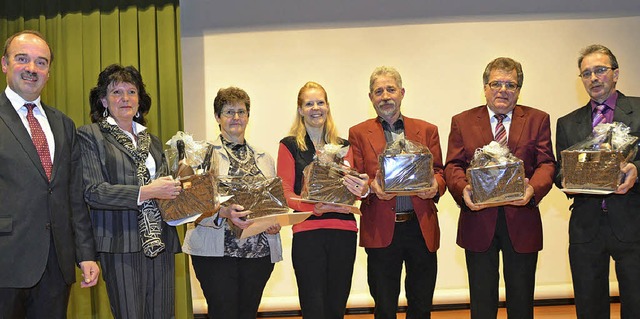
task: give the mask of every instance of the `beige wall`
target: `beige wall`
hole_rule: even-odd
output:
[[[525,78],[519,102],[551,113],[553,134],[557,118],[584,104],[588,99],[578,78],[577,55],[581,48],[592,43],[603,43],[616,54],[621,68],[619,89],[629,95],[640,95],[640,43],[637,32],[640,28],[640,15],[628,17],[598,17],[568,18],[561,15],[542,16],[503,16],[499,20],[487,17],[470,21],[408,23],[400,21],[380,26],[352,26],[341,24],[327,26],[295,27],[284,30],[204,30],[199,34],[192,32],[182,38],[185,121],[185,129],[199,139],[214,140],[219,133],[213,114],[212,102],[218,89],[233,85],[245,89],[252,98],[252,106],[247,138],[249,142],[267,150],[275,159],[279,140],[286,135],[294,116],[297,90],[308,80],[320,82],[327,89],[332,112],[342,136],[346,138],[349,127],[375,115],[368,99],[368,78],[374,67],[385,64],[396,67],[402,75],[406,92],[402,107],[403,114],[432,122],[438,126],[444,155],[452,116],[468,108],[483,104],[482,73],[487,63],[497,56],[510,56],[523,64]],[[536,299],[572,297],[570,272],[567,255],[568,240],[567,231],[569,202],[555,187],[541,204],[544,227],[544,250],[539,254]],[[455,243],[458,209],[448,192],[438,204],[442,244],[438,253],[439,267],[434,303],[460,303],[468,301],[464,253]],[[290,259],[291,229],[286,227],[282,232],[285,260],[277,265],[264,293],[261,311],[297,309],[296,286]],[[372,306],[366,282],[366,253],[359,247],[349,307]],[[204,300],[193,275],[195,312],[203,311]]]

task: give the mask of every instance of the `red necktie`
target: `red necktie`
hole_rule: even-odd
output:
[[[508,116],[504,114],[495,114],[494,116],[498,121],[495,130],[494,140],[503,146],[507,146],[507,135],[506,130],[503,124],[503,120]]]
[[[33,109],[37,106],[32,103],[26,103],[25,106],[28,110],[27,115],[27,120],[30,128],[32,140],[39,156],[43,167],[47,176],[49,180],[51,179],[52,163],[48,143],[44,132],[40,124],[35,117],[33,113]]]

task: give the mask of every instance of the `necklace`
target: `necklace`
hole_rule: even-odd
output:
[[[250,157],[250,152],[249,148],[245,145],[246,150],[245,155],[243,159],[241,159],[237,156],[236,155],[234,151],[228,147],[226,141],[223,140],[222,142],[223,147],[229,156],[230,157],[240,164],[246,164],[249,160],[251,156]]]

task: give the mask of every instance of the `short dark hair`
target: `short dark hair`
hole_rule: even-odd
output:
[[[490,62],[486,67],[483,74],[483,81],[484,85],[488,84],[491,70],[500,70],[510,72],[516,70],[517,75],[518,87],[522,87],[524,78],[522,67],[520,63],[511,58],[505,57],[498,57]]]
[[[92,88],[89,95],[91,121],[94,123],[103,119],[103,115],[105,108],[101,100],[106,97],[109,85],[117,83],[129,83],[135,85],[138,91],[139,108],[138,106],[139,117],[134,117],[133,120],[143,125],[146,124],[145,116],[149,111],[151,107],[151,98],[147,92],[140,73],[135,67],[131,66],[124,67],[118,64],[111,64],[104,69],[99,75],[96,87]]]
[[[9,58],[8,53],[8,49],[12,41],[17,37],[21,35],[28,34],[34,35],[38,37],[44,41],[49,49],[50,53],[50,59],[49,64],[53,63],[54,55],[50,45],[41,33],[37,31],[33,30],[24,30],[10,36],[5,42],[3,52],[3,56],[8,59]]]
[[[243,90],[237,87],[220,88],[214,100],[214,113],[216,117],[220,117],[222,110],[225,105],[231,105],[241,103],[245,105],[247,112],[247,116],[250,112],[250,99],[247,93]]]
[[[588,55],[595,53],[601,53],[608,56],[610,60],[612,69],[618,69],[619,67],[617,59],[610,49],[602,45],[598,44],[593,44],[586,47],[581,50],[580,55],[578,59],[578,68],[580,69],[583,59]]]

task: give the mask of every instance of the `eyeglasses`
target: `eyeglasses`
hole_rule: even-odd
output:
[[[511,92],[516,90],[519,86],[517,83],[513,82],[512,82],[493,81],[488,83],[489,87],[493,90],[498,91],[504,86],[506,90]]]
[[[234,115],[238,115],[239,118],[244,118],[248,117],[248,112],[245,110],[227,110],[222,112],[221,111],[221,115],[227,118],[232,118],[236,116]]]
[[[588,69],[581,72],[578,76],[582,78],[583,79],[587,79],[591,78],[592,74],[596,74],[596,77],[600,77],[602,76],[610,70],[615,70],[616,68],[609,67],[603,66],[599,66],[590,70]]]

